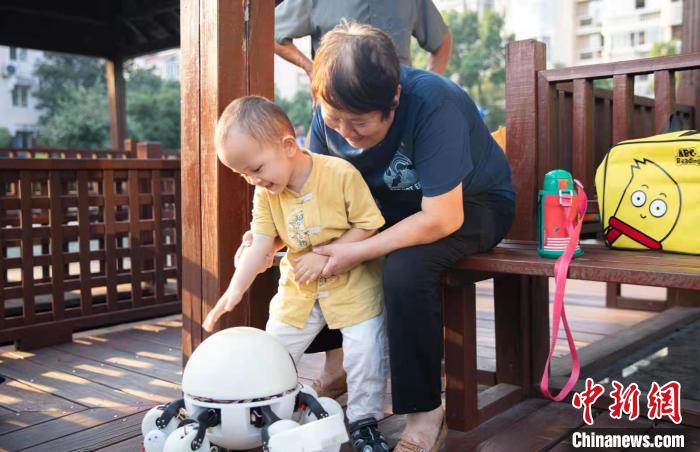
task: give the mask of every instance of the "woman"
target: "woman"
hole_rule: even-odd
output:
[[[309,147],[312,151],[341,157],[353,163],[363,175],[387,222],[383,232],[361,242],[328,245],[316,248],[316,252],[330,256],[323,275],[328,276],[346,271],[363,261],[385,256],[383,283],[387,315],[394,414],[407,414],[407,424],[395,451],[438,450],[446,432],[441,400],[441,365],[443,349],[440,283],[443,272],[463,256],[491,249],[506,235],[513,218],[515,197],[507,161],[502,151],[491,137],[474,103],[462,89],[447,79],[429,72],[400,65],[390,37],[372,26],[343,22],[324,37],[315,59],[312,77],[312,94],[318,106],[314,116]]]

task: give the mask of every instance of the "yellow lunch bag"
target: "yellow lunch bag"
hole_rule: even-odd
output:
[[[700,254],[700,235],[698,231],[700,224],[700,132],[693,130],[667,133],[646,138],[622,141],[610,150],[596,171],[595,181],[599,210],[606,243],[610,248],[645,250],[651,249],[690,254]]]

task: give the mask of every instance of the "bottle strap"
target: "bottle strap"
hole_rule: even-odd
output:
[[[565,290],[569,266],[578,245],[580,233],[587,206],[587,197],[581,183],[576,180],[578,195],[578,206],[563,207],[567,209],[566,222],[567,231],[570,238],[565,251],[557,260],[554,267],[555,284],[555,291],[553,303],[551,346],[540,384],[540,390],[544,396],[555,401],[562,401],[577,382],[580,372],[580,364],[574,340],[566,316],[564,304]],[[549,391],[549,371],[558,337],[560,323],[564,325],[572,362],[572,371],[566,384],[556,396],[552,396]],[[577,209],[573,212],[569,212],[570,209]]]

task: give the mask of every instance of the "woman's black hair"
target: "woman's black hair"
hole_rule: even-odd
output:
[[[324,36],[314,60],[312,79],[312,95],[316,99],[320,98],[336,110],[347,111],[360,114],[376,111],[380,111],[385,119],[396,107],[395,97],[400,79],[400,63],[392,41],[386,33],[372,26],[342,20],[340,24]]]

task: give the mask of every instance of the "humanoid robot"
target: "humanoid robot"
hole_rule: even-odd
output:
[[[282,344],[269,334],[255,328],[235,327],[215,333],[199,345],[190,358],[185,368],[182,383],[184,398],[151,409],[143,418],[144,451],[149,452],[215,451],[219,448],[238,450],[260,447],[269,452],[337,452],[348,439],[342,407],[333,399],[317,396],[313,389],[298,382],[297,370],[291,357]]]

